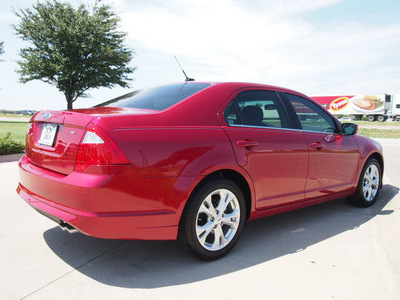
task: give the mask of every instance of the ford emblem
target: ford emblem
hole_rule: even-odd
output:
[[[46,112],[43,117],[45,119],[49,119],[51,117],[51,113],[47,112]]]

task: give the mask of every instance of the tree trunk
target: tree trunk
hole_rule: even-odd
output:
[[[73,109],[73,103],[72,94],[68,94],[66,93],[65,95],[67,103],[67,108],[68,110]]]

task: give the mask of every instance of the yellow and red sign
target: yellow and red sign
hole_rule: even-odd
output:
[[[350,102],[350,100],[346,97],[339,97],[330,103],[330,106],[329,106],[332,111],[337,111],[341,110],[347,106]]]

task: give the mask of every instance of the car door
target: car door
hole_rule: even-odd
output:
[[[306,139],[309,151],[309,168],[307,181],[305,198],[307,199],[326,196],[347,191],[353,187],[356,181],[359,159],[359,155],[358,146],[353,136],[340,135],[338,123],[322,108],[308,99],[297,95],[286,93],[285,95],[293,108],[303,135]]]
[[[248,172],[254,184],[256,196],[256,209],[263,209],[283,205],[291,202],[303,200],[308,168],[308,150],[305,139],[299,130],[293,128],[294,126],[289,119],[286,109],[275,91],[257,90],[249,90],[238,93],[231,101],[223,113],[227,124],[224,128],[232,144],[238,164]]]

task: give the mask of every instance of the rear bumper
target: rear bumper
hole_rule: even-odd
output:
[[[131,166],[107,166],[90,173],[73,172],[69,175],[62,175],[39,167],[31,163],[25,155],[19,162],[20,170],[20,182],[17,188],[17,193],[30,205],[44,215],[58,223],[67,223],[84,234],[95,237],[113,239],[174,240],[177,236],[180,212],[184,205],[184,196],[177,202],[173,194],[174,189],[170,187],[171,195],[163,190],[155,190],[153,185],[164,187],[175,183],[169,178],[147,179],[141,178]],[[169,204],[169,199],[174,199],[174,205]]]

